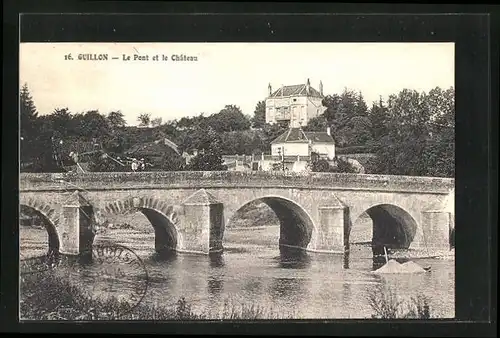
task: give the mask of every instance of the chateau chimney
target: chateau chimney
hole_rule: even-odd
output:
[[[272,88],[270,83],[269,82],[268,88],[269,96],[273,95],[272,94]]]
[[[323,85],[321,80],[319,84],[319,90],[322,97],[323,95]]]
[[[330,137],[331,135],[331,127],[327,127],[327,133]]]
[[[281,88],[281,96],[285,95],[284,94],[284,86],[282,83]]]
[[[310,81],[308,77],[306,84],[306,93],[309,94],[310,92]]]

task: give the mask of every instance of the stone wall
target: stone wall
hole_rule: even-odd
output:
[[[20,173],[20,191],[61,190],[67,190],[69,185],[87,190],[128,189],[140,188],[145,189],[172,188],[177,187],[182,188],[239,187],[258,187],[311,188],[361,189],[387,191],[430,192],[443,193],[451,191],[454,187],[454,179],[445,178],[404,176],[326,173],[268,172],[253,171],[249,172],[222,171],[204,172],[184,172],[144,172],[136,173],[132,172],[116,173],[84,173],[80,174],[60,173]]]

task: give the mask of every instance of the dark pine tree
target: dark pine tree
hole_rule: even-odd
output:
[[[385,106],[383,101],[381,97],[378,103],[374,103],[369,113],[369,118],[371,123],[372,129],[372,135],[374,140],[376,141],[380,140],[383,136],[387,135],[388,131],[387,129],[388,119],[387,107]]]
[[[259,101],[256,106],[254,113],[254,115],[252,118],[252,124],[253,128],[262,128],[266,121],[266,111],[265,102],[263,101]]]

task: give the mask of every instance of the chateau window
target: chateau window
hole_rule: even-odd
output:
[[[293,102],[296,102],[298,100],[295,98],[294,97]]]

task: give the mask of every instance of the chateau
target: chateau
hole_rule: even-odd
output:
[[[320,115],[325,111],[326,107],[322,106],[322,99],[324,98],[322,81],[319,84],[319,91],[311,87],[309,79],[304,84],[284,86],[273,92],[270,83],[268,89],[269,95],[266,100],[266,123],[274,124],[277,123],[285,124],[292,128],[299,128],[307,125],[309,120]]]

